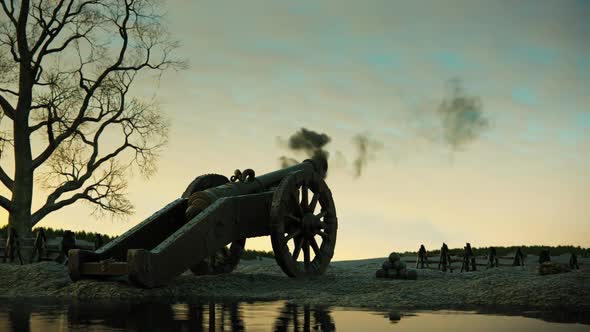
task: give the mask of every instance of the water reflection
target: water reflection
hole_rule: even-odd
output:
[[[282,301],[253,303],[225,301],[196,300],[182,303],[150,302],[135,303],[123,302],[105,302],[91,301],[58,303],[52,302],[29,302],[25,301],[0,303],[0,331],[253,331],[336,331],[336,325],[340,331],[405,329],[412,328],[453,327],[454,331],[470,331],[469,327],[476,323],[480,330],[495,330],[500,322],[507,323],[524,331],[533,331],[537,332],[557,328],[564,331],[576,331],[582,328],[588,330],[588,325],[547,323],[541,320],[578,323],[589,324],[587,312],[575,313],[571,315],[551,313],[547,316],[540,312],[508,312],[501,314],[497,311],[485,311],[485,315],[474,312],[463,312],[459,311],[402,313],[394,312],[375,312],[292,304]],[[526,314],[537,319],[521,317]]]
[[[173,304],[158,302],[123,304],[112,305],[80,304],[72,304],[68,306],[67,315],[68,323],[73,327],[89,326],[99,321],[101,325],[116,329],[143,331],[157,330],[166,331],[172,330],[177,331],[244,331],[245,327],[239,303],[235,302],[219,303],[211,302],[205,303],[199,302],[187,304]]]
[[[274,329],[275,332],[298,331],[302,328],[305,331],[317,330],[322,331],[334,331],[336,330],[334,322],[328,310],[322,307],[315,307],[312,311],[309,305],[299,306],[292,304],[286,304],[280,312],[280,314],[276,321]],[[313,323],[311,317],[311,316],[313,316]],[[288,328],[292,326],[292,330]]]
[[[259,327],[264,326],[269,330],[274,326],[274,331],[335,331],[335,325],[328,310],[322,307],[299,306],[281,302],[266,303],[266,309],[261,306],[252,308],[255,304],[232,302],[207,302],[177,303],[153,302],[141,303],[103,302],[45,303],[41,302],[33,303],[19,301],[0,305],[0,330],[26,331],[41,330],[91,330],[108,328],[112,330],[159,331],[246,331],[244,311],[249,312],[248,320],[260,320]],[[271,314],[278,315],[274,320],[269,317]]]

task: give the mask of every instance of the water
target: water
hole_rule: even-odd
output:
[[[270,302],[226,302],[198,301],[178,303],[149,302],[137,303],[120,303],[87,301],[74,303],[36,302],[5,302],[0,305],[0,331],[206,331],[402,331],[420,331],[427,330],[460,332],[465,331],[532,331],[536,332],[551,331],[590,331],[590,318],[587,313],[577,313],[553,311],[549,313],[504,311],[503,313],[474,311],[448,311],[382,312],[347,309],[292,305],[282,301]]]

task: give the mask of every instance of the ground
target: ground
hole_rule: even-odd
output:
[[[243,261],[235,272],[225,275],[195,277],[188,272],[178,277],[168,286],[155,289],[142,289],[131,286],[125,280],[107,281],[85,280],[73,283],[69,279],[66,267],[52,262],[45,262],[23,266],[0,264],[0,298],[53,298],[62,300],[73,299],[85,300],[92,299],[137,300],[147,298],[156,298],[170,300],[183,300],[200,297],[245,300],[287,300],[293,303],[381,309],[401,308],[410,309],[430,309],[474,307],[524,307],[528,309],[549,309],[554,308],[584,310],[590,309],[590,269],[584,264],[582,270],[554,275],[541,276],[536,273],[534,262],[526,268],[516,267],[505,267],[466,273],[445,273],[434,270],[419,270],[418,281],[376,279],[374,274],[385,258],[363,260],[333,262],[325,275],[311,280],[293,280],[284,275],[273,259]]]

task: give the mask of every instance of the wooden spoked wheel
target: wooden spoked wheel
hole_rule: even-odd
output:
[[[226,273],[230,273],[236,268],[245,249],[246,238],[233,242],[229,245],[222,248],[215,252],[216,253],[189,268],[195,275],[208,275]],[[183,198],[188,198],[194,193],[225,184],[230,181],[225,176],[217,174],[206,174],[197,177],[191,182],[182,195]]]
[[[337,219],[335,207],[331,192],[321,176],[314,172],[299,171],[292,174],[283,179],[274,193],[271,209],[271,240],[276,261],[285,273],[291,277],[311,277],[323,274],[331,261],[335,249],[337,230]]]
[[[190,267],[190,270],[196,275],[211,275],[227,273],[231,273],[237,266],[244,251],[246,239],[242,239],[231,243],[231,244],[216,251],[214,255],[209,256],[202,261]]]

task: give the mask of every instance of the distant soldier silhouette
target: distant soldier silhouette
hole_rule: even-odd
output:
[[[418,254],[418,256],[416,264],[416,268],[418,268],[420,264],[420,269],[424,269],[425,263],[428,267],[428,261],[427,252],[424,245],[422,244],[419,249]]]
[[[488,257],[488,268],[498,267],[499,265],[499,263],[496,249],[495,247],[491,247],[489,248]]]
[[[477,268],[475,267],[477,266],[476,262],[476,258],[472,250],[470,243],[468,243],[466,244],[470,253],[470,255],[471,267],[472,271],[476,271]]]
[[[466,243],[466,245],[464,248],[464,252],[463,261],[461,269],[461,272],[465,271],[468,272],[470,271],[470,263],[471,265],[471,271],[475,271],[476,269],[476,264],[475,257],[472,250],[470,243]]]
[[[59,257],[57,259],[58,262],[62,263],[67,264],[68,258],[68,253],[70,249],[75,249],[76,247],[76,242],[75,235],[72,231],[68,230],[66,230],[63,235],[61,243],[61,248]]]
[[[442,272],[446,272],[448,266],[450,272],[452,272],[451,259],[448,247],[446,243],[443,243],[443,244],[440,251],[440,257],[438,267],[440,270],[442,266]]]
[[[524,266],[525,260],[524,254],[523,253],[520,247],[518,247],[514,257],[513,266]]]
[[[542,264],[546,262],[550,262],[551,260],[550,254],[549,250],[545,249],[546,250],[542,250],[539,256],[539,264]]]
[[[35,261],[34,260],[35,254],[37,254],[37,260],[39,263],[42,259],[43,255],[45,251],[47,240],[44,230],[40,228],[37,233],[34,243],[33,250],[31,256],[31,262]]]
[[[97,233],[95,239],[95,250],[103,246],[103,240],[101,235]]]
[[[577,256],[576,254],[572,252],[570,257],[569,264],[570,269],[579,269],[579,266]]]
[[[14,256],[16,251],[20,263],[22,266],[23,262],[20,250],[20,242],[15,228],[9,226],[8,230],[8,234],[5,251],[3,262],[5,263],[7,257],[11,263],[14,262]]]

